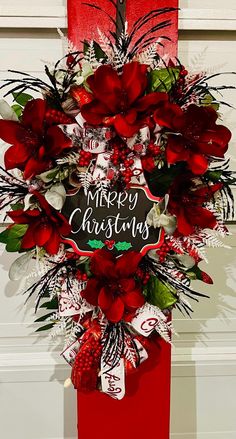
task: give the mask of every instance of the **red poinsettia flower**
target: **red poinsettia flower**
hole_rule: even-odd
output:
[[[17,224],[29,224],[28,228],[21,242],[21,248],[26,250],[35,247],[35,246],[44,247],[49,254],[56,254],[59,249],[60,243],[62,240],[61,235],[67,236],[70,233],[71,227],[65,217],[50,206],[42,195],[38,192],[34,190],[33,194],[39,202],[41,210],[37,209],[29,209],[25,211],[22,209],[16,210],[8,213],[9,217]]]
[[[192,176],[183,176],[181,175],[176,178],[170,188],[169,195],[168,211],[177,217],[177,227],[176,231],[180,234],[186,236],[194,233],[197,227],[202,229],[207,228],[213,229],[217,223],[215,215],[204,206],[204,204],[211,200],[215,192],[221,189],[223,185],[219,183],[211,185],[207,185],[195,186],[193,181]]]
[[[85,289],[81,294],[89,303],[95,306],[99,306],[106,316],[108,320],[114,323],[118,322],[123,318],[127,318],[134,314],[136,310],[144,304],[145,300],[141,292],[141,288],[135,280],[134,275],[142,256],[141,254],[133,251],[127,252],[117,259],[109,250],[102,249],[95,251],[91,259],[91,271],[95,277],[90,278]]]
[[[113,126],[119,135],[125,137],[132,137],[142,127],[148,123],[148,115],[159,103],[168,99],[168,94],[155,92],[144,95],[147,87],[147,66],[132,61],[131,63],[125,64],[121,76],[110,65],[103,65],[98,68],[94,74],[88,77],[87,82],[92,92],[91,101],[83,105],[81,101],[81,113],[85,120],[91,125],[98,125]]]
[[[23,113],[21,122],[0,120],[0,138],[6,142],[12,145],[5,153],[5,165],[6,169],[10,169],[17,168],[24,171],[24,178],[29,179],[49,168],[53,158],[59,155],[64,149],[72,146],[72,142],[62,131],[58,126],[45,126],[46,101],[42,99],[34,99],[29,101],[26,105]]]
[[[231,136],[231,132],[224,126],[215,124],[218,116],[217,113],[212,107],[199,107],[194,104],[190,105],[184,112],[177,104],[173,104],[166,102],[154,112],[154,118],[156,123],[172,132],[168,137],[166,151],[167,163],[172,164],[181,161],[187,162],[190,169],[194,174],[201,174],[205,173],[208,167],[208,156],[223,157],[228,147]]]

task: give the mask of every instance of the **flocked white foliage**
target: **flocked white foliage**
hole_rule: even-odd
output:
[[[84,56],[84,61],[88,62],[92,69],[95,70],[100,66],[100,64],[97,59],[96,56],[95,50],[94,48],[94,44],[93,39],[89,44],[89,45],[86,52]]]
[[[67,154],[65,157],[56,159],[56,163],[59,165],[67,164],[70,165],[77,164],[80,156],[80,154],[76,152],[74,152]]]

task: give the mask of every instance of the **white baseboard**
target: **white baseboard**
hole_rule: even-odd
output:
[[[235,439],[236,437],[236,430],[234,431],[227,431],[213,432],[209,432],[189,433],[172,433],[170,437],[172,438],[170,439]]]

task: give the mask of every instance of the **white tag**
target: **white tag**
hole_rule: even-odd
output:
[[[103,392],[115,399],[120,400],[124,397],[125,393],[125,376],[124,359],[120,359],[119,364],[109,371],[110,367],[105,363],[104,363],[102,358],[101,363],[101,378],[102,392]]]
[[[158,316],[158,311],[154,311],[150,306],[146,305],[144,305],[133,319],[131,323],[131,324],[137,332],[146,337],[148,337],[153,331],[158,324],[159,320],[163,320],[163,314],[160,310],[160,316]]]
[[[69,289],[68,286],[67,280],[64,280],[61,286],[61,288],[59,298],[59,312],[60,316],[72,316],[78,314],[80,310],[81,306],[81,298],[80,293],[86,286],[86,282],[79,284],[77,280],[71,277],[69,280]]]
[[[80,348],[81,343],[81,339],[79,340],[77,340],[65,349],[61,354],[63,357],[67,362],[69,364],[72,366],[72,364],[73,364],[78,352]]]

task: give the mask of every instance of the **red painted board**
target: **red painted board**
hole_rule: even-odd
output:
[[[158,363],[154,364],[146,360],[135,373],[126,377],[126,396],[120,401],[113,399],[106,395],[99,392],[95,392],[91,394],[86,394],[78,392],[78,439],[144,439],[147,437],[154,439],[169,439],[170,401],[170,375],[171,359],[170,346],[164,341],[159,339],[160,346]]]

